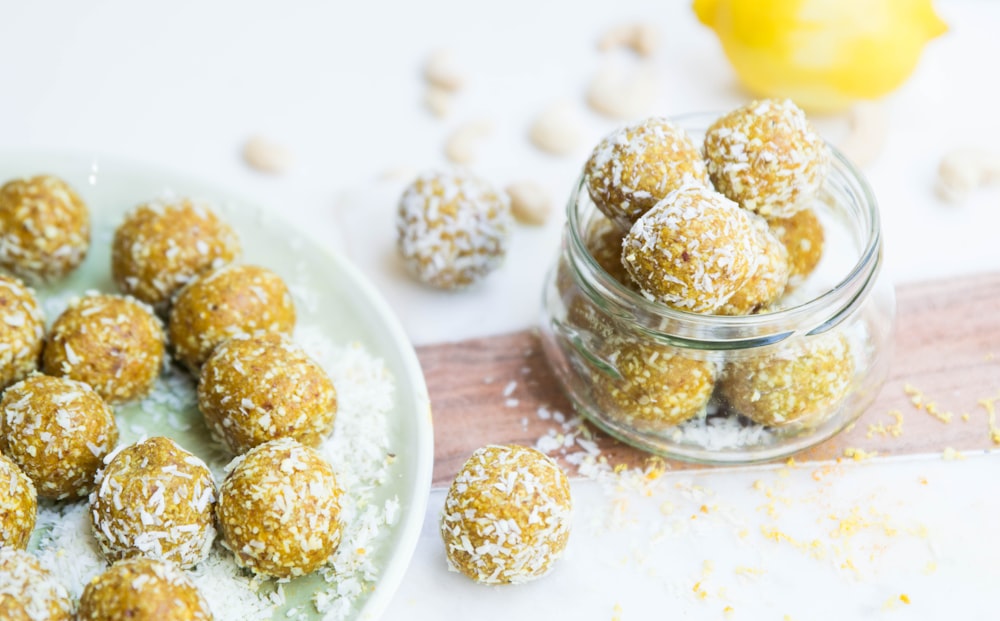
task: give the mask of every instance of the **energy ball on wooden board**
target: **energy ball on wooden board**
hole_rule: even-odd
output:
[[[646,295],[671,307],[698,313],[713,313],[746,284],[756,269],[758,258],[757,233],[749,214],[728,199],[706,187],[691,185],[674,191],[635,222],[625,238],[622,253],[622,260],[628,273]]]
[[[216,511],[225,546],[233,552],[237,564],[259,574],[282,579],[309,574],[329,562],[341,540],[340,505],[341,491],[332,468],[316,451],[290,438],[283,438],[262,444],[235,458],[227,467],[228,474],[221,487]]]
[[[723,315],[743,315],[757,313],[769,307],[779,299],[784,292],[789,281],[790,269],[789,254],[784,244],[769,230],[767,221],[758,216],[751,216],[756,231],[757,245],[760,250],[757,267],[750,279],[716,312]]]
[[[828,334],[801,338],[780,348],[775,352],[728,364],[720,381],[720,393],[734,410],[760,424],[769,426],[800,425],[815,425],[828,418],[849,392],[854,377],[854,365],[848,341],[841,333]]]
[[[769,219],[768,224],[772,232],[785,247],[788,253],[790,269],[789,286],[794,287],[802,283],[813,271],[822,257],[825,237],[823,226],[813,209],[802,209],[790,217]]]
[[[513,584],[526,582],[548,574],[567,545],[570,532],[571,502],[569,482],[564,472],[552,459],[535,449],[513,445],[491,445],[476,450],[456,476],[447,493],[440,528],[445,547],[449,569],[463,574],[477,582],[488,584]]]
[[[85,497],[94,489],[94,476],[102,465],[103,459],[114,447],[118,438],[118,431],[112,410],[89,385],[71,379],[35,374],[8,388],[0,401],[0,450],[18,463],[23,471],[32,481],[40,497],[54,499]]]
[[[37,368],[44,341],[45,320],[34,291],[16,278],[0,275],[0,390],[22,379]]]
[[[67,589],[28,552],[0,545],[0,619],[7,621],[68,621],[73,619],[73,603]]]
[[[13,460],[0,453],[0,551],[6,548],[26,549],[35,525],[37,513],[37,499],[36,490],[30,479]]]
[[[0,266],[32,283],[53,281],[67,275],[85,259],[90,246],[90,216],[86,205],[72,188],[59,178],[49,175],[41,175],[30,178],[14,179],[0,187]]]
[[[126,619],[134,621],[210,621],[213,617],[207,603],[191,579],[180,569],[172,563],[146,558],[136,558],[117,562],[104,572],[94,578],[86,585],[80,598],[76,621],[114,621]]]
[[[723,116],[708,128],[704,141],[704,150],[709,177],[717,190],[746,209],[766,217],[787,217],[808,206],[827,175],[830,158],[828,147],[806,118],[805,113],[789,100],[769,100],[751,102]]]
[[[281,334],[266,333],[253,336],[237,336],[221,344],[203,365],[198,386],[198,405],[210,430],[234,453],[239,454],[267,441],[283,437],[290,437],[305,445],[315,447],[332,432],[337,409],[336,391],[327,373],[299,347]]]
[[[144,396],[151,390],[162,368],[165,347],[163,326],[150,307],[130,297],[105,294],[91,294],[72,300],[68,307],[54,322],[47,338],[42,357],[42,368],[46,374],[68,377],[89,384],[106,400],[112,403],[124,402]]]
[[[683,129],[662,118],[652,117],[618,129],[603,139],[595,148],[585,165],[586,186],[597,208],[626,231],[643,214],[673,191],[685,185],[696,184],[708,185],[709,181],[700,151]]]
[[[201,366],[217,346],[228,339],[241,334],[253,334],[259,332],[269,332],[291,335],[296,322],[296,312],[288,286],[277,274],[265,268],[249,265],[231,265],[207,273],[197,278],[181,289],[176,298],[168,321],[168,336],[174,351],[174,356],[196,375]]]
[[[215,487],[211,474],[204,462],[166,437],[153,437],[124,448],[110,456],[104,469],[96,477],[97,488],[90,496],[92,530],[105,557],[110,561],[141,556],[174,562],[185,568],[192,567],[207,557],[216,534],[213,522],[213,505],[216,498]]]
[[[174,294],[191,279],[212,269],[217,269],[234,260],[240,254],[240,242],[234,230],[217,216],[206,202],[184,198],[168,202],[154,201],[140,205],[129,212],[114,233],[111,257],[113,278],[119,290],[159,309],[165,309]]]
[[[501,265],[506,255],[512,224],[509,197],[463,169],[447,172],[432,172],[421,175],[404,190],[398,206],[397,221],[397,247],[408,271],[421,282],[441,289],[459,289],[476,283]]]

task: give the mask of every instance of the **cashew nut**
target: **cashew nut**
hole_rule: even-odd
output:
[[[538,183],[526,180],[512,183],[504,189],[510,198],[512,214],[517,221],[528,225],[539,226],[545,224],[552,211],[552,201],[547,191]]]
[[[541,112],[531,125],[529,136],[532,144],[543,151],[556,155],[565,155],[574,151],[580,144],[583,138],[583,121],[576,107],[567,102],[560,102],[550,106]]]
[[[873,161],[883,149],[887,137],[888,125],[888,116],[884,105],[876,102],[856,103],[848,112],[849,131],[837,145],[840,151],[853,163],[859,167],[865,167]]]
[[[645,64],[630,68],[626,68],[618,64],[611,63],[604,66],[596,73],[587,90],[587,103],[595,111],[610,117],[620,119],[629,119],[645,115],[654,107],[657,91],[657,80],[652,67]]]
[[[474,160],[477,146],[492,130],[492,124],[487,121],[473,121],[465,124],[456,129],[447,140],[445,146],[445,154],[448,160],[456,164],[469,164]]]
[[[260,136],[253,136],[245,144],[243,150],[243,157],[247,164],[258,171],[271,174],[279,174],[284,172],[294,163],[294,156],[289,150]]]
[[[1000,182],[1000,153],[993,152],[978,148],[960,148],[948,152],[940,161],[936,188],[939,196],[949,202],[962,203],[975,188],[990,184]]]
[[[660,38],[659,32],[653,27],[642,22],[623,24],[610,28],[601,38],[598,43],[598,50],[607,51],[619,47],[625,47],[630,49],[640,56],[647,57],[653,55],[658,47]]]
[[[448,50],[436,50],[430,54],[424,68],[424,77],[429,84],[445,90],[453,92],[459,90],[465,82],[465,76],[455,59],[453,54]]]

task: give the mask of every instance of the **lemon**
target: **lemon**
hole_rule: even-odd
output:
[[[924,44],[946,31],[946,25],[935,13],[930,0],[694,0],[694,11],[701,22],[715,31],[731,64],[745,86],[759,96],[790,98],[813,112],[828,112],[843,109],[858,99],[876,99],[894,90],[906,80],[915,68]]]

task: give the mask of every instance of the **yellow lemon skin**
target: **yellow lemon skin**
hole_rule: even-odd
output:
[[[946,31],[946,25],[935,13],[930,0],[694,0],[694,10],[699,20],[714,31],[742,83],[757,96],[788,97],[812,112],[833,112],[846,108],[856,100],[878,98],[899,87],[914,70],[923,47],[930,40]]]

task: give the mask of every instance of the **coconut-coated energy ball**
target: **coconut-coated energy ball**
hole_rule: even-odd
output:
[[[7,621],[70,621],[73,617],[73,604],[68,591],[48,570],[44,569],[36,558],[28,552],[10,547],[0,546],[0,619]]]
[[[750,103],[723,116],[708,128],[704,141],[704,150],[709,177],[717,190],[746,209],[766,217],[787,217],[806,207],[821,185],[827,174],[830,158],[828,147],[806,118],[804,112],[789,100],[773,100],[769,99]]]
[[[0,390],[22,379],[37,368],[44,340],[45,320],[34,291],[16,278],[0,275]]]
[[[271,332],[290,335],[294,328],[296,318],[295,309],[288,286],[277,274],[265,268],[249,265],[231,265],[210,272],[192,281],[178,293],[171,311],[168,326],[168,334],[176,358],[196,373],[215,348],[227,339],[240,334],[252,334],[258,332]]]
[[[116,621],[120,620],[143,621],[209,621],[213,618],[207,603],[191,579],[173,563],[140,557],[117,562],[87,584],[80,598],[76,621]]]
[[[652,117],[618,129],[603,139],[595,148],[585,165],[586,188],[598,209],[626,230],[643,214],[673,191],[685,185],[696,184],[708,185],[709,181],[700,151],[683,129],[662,118]]]
[[[775,218],[767,220],[771,231],[785,247],[788,253],[790,269],[789,285],[793,287],[802,283],[813,271],[822,257],[825,237],[823,227],[815,212],[808,208],[799,211],[787,218]]]
[[[291,437],[306,445],[315,447],[332,432],[337,409],[336,391],[327,373],[300,348],[282,334],[264,333],[253,336],[237,336],[220,345],[202,367],[198,388],[198,405],[210,430],[233,452],[239,454],[267,441],[283,437]]]
[[[35,488],[29,477],[21,471],[18,465],[4,454],[0,454],[0,552],[7,548],[26,549],[35,525],[37,513],[37,497]]]
[[[103,554],[110,561],[141,556],[174,562],[184,568],[192,567],[207,557],[216,533],[213,522],[213,507],[216,497],[215,485],[210,472],[204,462],[166,437],[153,437],[124,448],[113,455],[96,479],[97,489],[89,495],[92,529]]]
[[[212,269],[217,269],[234,260],[240,254],[240,242],[234,230],[219,218],[205,201],[184,198],[171,201],[153,201],[140,205],[129,212],[115,231],[112,243],[112,276],[119,290],[159,309],[166,308],[175,292],[193,278]]]
[[[513,445],[491,445],[476,450],[463,466],[448,489],[440,525],[449,569],[463,574],[476,582],[491,584],[523,583],[543,576],[551,571],[554,562],[562,555],[569,538],[572,505],[568,480],[564,472],[551,458],[532,448]]]
[[[65,311],[54,322],[47,338],[42,357],[42,368],[47,374],[67,377],[90,384],[107,402],[118,403],[143,397],[151,390],[163,366],[165,339],[162,323],[149,306],[130,297],[105,294],[91,294],[73,300]]]
[[[749,213],[716,192],[702,186],[686,186],[673,192],[636,221],[625,238],[622,253],[623,264],[634,282],[650,297],[672,307],[697,313],[712,313],[728,301],[753,276],[757,263],[757,233]]]
[[[464,170],[423,173],[404,190],[398,206],[397,219],[397,248],[408,271],[421,282],[441,289],[459,289],[476,283],[501,265],[507,252],[512,223],[508,196]]]
[[[636,288],[621,259],[623,242],[627,231],[620,228],[609,219],[601,218],[588,228],[584,242],[588,251],[598,265],[618,282],[630,288]]]
[[[718,313],[725,315],[743,315],[756,313],[768,308],[779,299],[784,292],[789,279],[790,267],[788,252],[786,248],[769,229],[766,221],[758,216],[751,216],[755,228],[757,240],[756,244],[760,251],[757,257],[757,266],[753,274],[745,284],[719,309]]]
[[[85,259],[90,243],[90,216],[86,205],[69,185],[55,176],[41,175],[35,177],[11,180],[0,188],[0,266],[30,282],[44,282],[59,279],[77,267]]]
[[[854,373],[854,365],[848,341],[841,333],[830,333],[822,335],[804,337],[781,347],[775,352],[732,363],[728,366],[720,383],[720,392],[734,410],[760,424],[770,426],[780,426],[792,424],[808,425],[817,424],[830,417],[837,406],[849,392]]]
[[[342,493],[331,466],[314,449],[304,446],[289,437],[262,444],[235,458],[227,467],[228,474],[220,489],[217,515],[225,546],[234,553],[237,564],[255,573],[278,578],[287,578],[308,574],[324,565],[331,559],[341,539],[340,500]]]
[[[114,447],[118,438],[118,431],[112,410],[88,384],[65,378],[35,374],[8,388],[0,401],[0,450],[18,463],[24,472],[33,481],[39,497],[55,499],[86,497],[93,489],[95,475],[102,465],[103,459]]]

